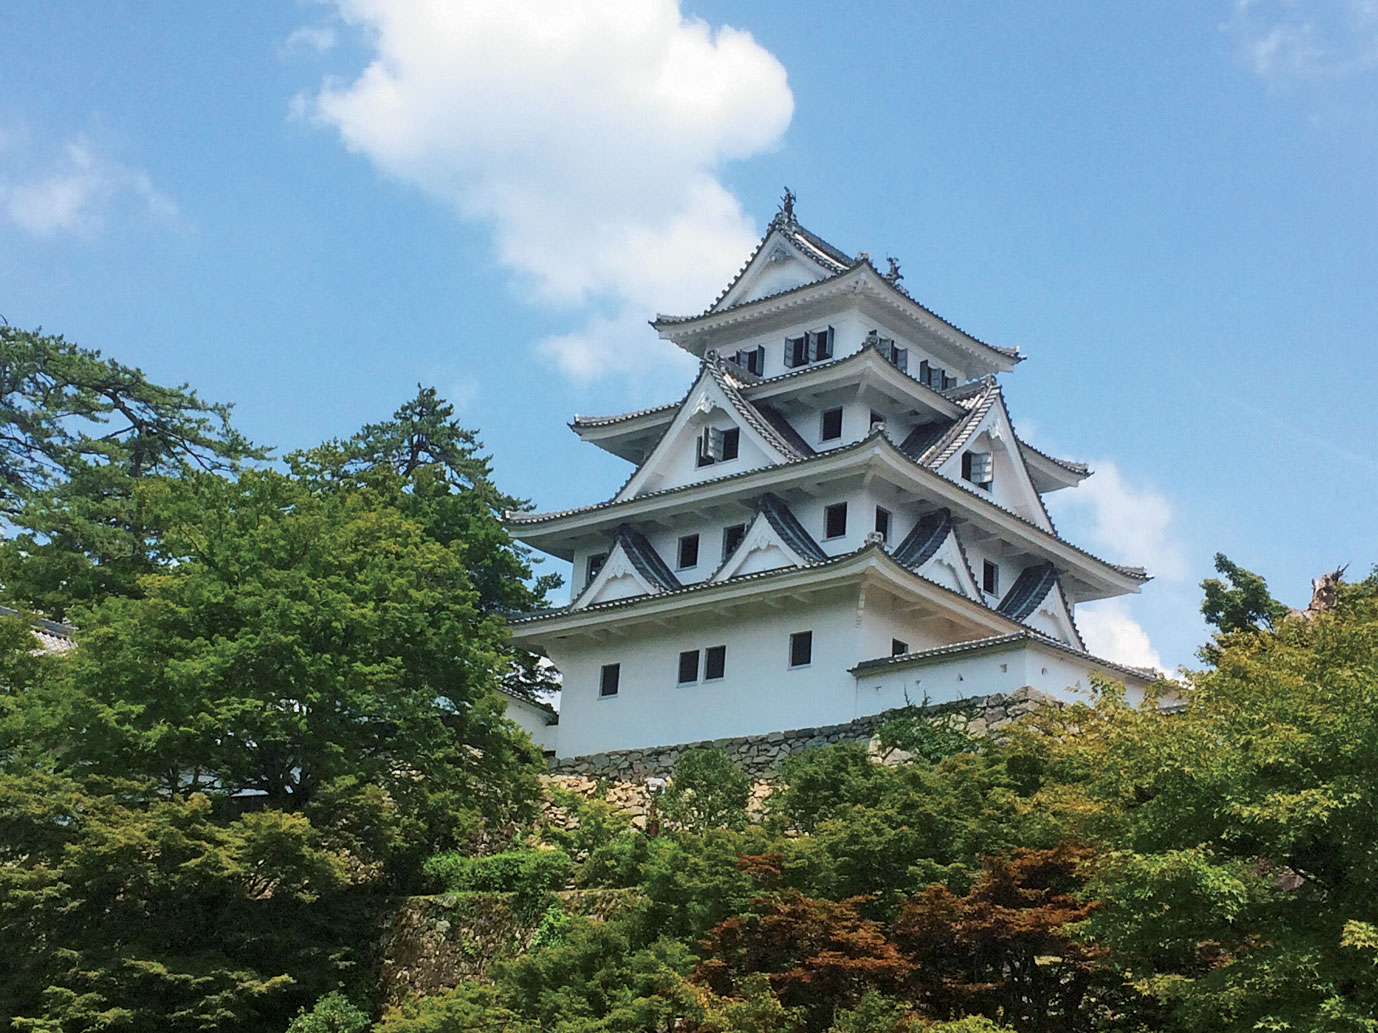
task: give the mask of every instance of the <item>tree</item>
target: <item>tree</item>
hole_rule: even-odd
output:
[[[474,432],[459,425],[452,405],[440,398],[434,388],[418,387],[418,394],[394,413],[392,419],[367,425],[348,440],[336,440],[287,457],[293,471],[321,491],[371,489],[386,495],[433,539],[457,553],[478,595],[478,607],[484,614],[503,615],[540,609],[547,593],[561,584],[557,573],[533,577],[531,551],[513,540],[499,521],[503,511],[530,508],[528,501],[499,492],[492,479],[491,464]],[[557,687],[549,668],[532,653],[504,647],[505,687],[527,696]]]
[[[176,478],[191,470],[230,472],[241,462],[265,455],[229,424],[230,406],[206,402],[187,386],[165,387],[151,382],[144,373],[54,336],[0,325],[0,506],[19,533],[0,548],[0,580],[9,599],[62,620],[74,606],[112,593],[133,594],[138,576],[153,569],[159,559],[159,530],[140,506],[133,487],[145,478]]]
[[[1339,609],[1304,620],[1280,620],[1271,631],[1232,633],[1222,638],[1214,668],[1193,676],[1184,713],[1169,717],[1143,715],[1097,746],[1092,789],[1125,816],[1089,889],[1105,903],[1088,925],[1121,966],[1161,1002],[1172,1022],[1184,1030],[1238,1031],[1264,1029],[1372,1030],[1378,1010],[1378,874],[1372,830],[1378,817],[1378,599],[1361,591],[1341,592]]]
[[[1222,637],[1240,633],[1250,633],[1273,628],[1288,612],[1288,608],[1270,595],[1264,578],[1235,564],[1223,554],[1217,553],[1214,560],[1215,568],[1226,579],[1208,578],[1201,583],[1204,594],[1201,611],[1207,622],[1217,629],[1217,643]],[[1201,649],[1201,658],[1213,663],[1218,655],[1219,644],[1208,644]]]
[[[166,799],[131,781],[78,783],[59,776],[32,774],[0,776],[0,934],[6,945],[6,967],[0,974],[0,1024],[17,1030],[89,1032],[113,1028],[232,1032],[283,1028],[295,1007],[337,983],[365,948],[372,930],[350,903],[344,864],[302,816],[269,811],[218,823],[205,796]]]
[[[661,807],[667,818],[683,828],[700,832],[715,828],[741,829],[747,822],[746,805],[750,795],[751,781],[746,772],[722,751],[711,747],[686,749],[678,758],[674,766],[672,779],[661,798]]]
[[[76,774],[136,775],[156,780],[167,794],[262,794],[269,807],[300,811],[315,804],[323,789],[343,783],[383,788],[402,820],[417,823],[407,838],[432,850],[464,838],[479,817],[498,824],[529,809],[535,789],[532,753],[502,715],[505,706],[493,690],[507,631],[497,617],[483,614],[459,554],[434,540],[376,490],[313,493],[300,481],[272,471],[246,471],[235,481],[196,475],[143,488],[166,529],[164,547],[178,562],[141,580],[141,597],[111,596],[89,611],[69,666],[79,735],[62,745],[61,768]]]

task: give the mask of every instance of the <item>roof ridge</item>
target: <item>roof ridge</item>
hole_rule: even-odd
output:
[[[605,416],[581,416],[576,413],[568,425],[572,429],[580,427],[607,426],[615,423],[625,421],[675,408],[680,403],[668,402],[636,410]]]
[[[999,396],[1001,389],[993,377],[987,377],[985,393],[980,395],[964,416],[958,418],[939,440],[929,447],[922,461],[935,470],[949,459],[968,441],[976,428]]]

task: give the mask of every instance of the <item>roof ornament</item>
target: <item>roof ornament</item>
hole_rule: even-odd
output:
[[[796,200],[796,194],[786,186],[780,204],[780,208],[772,221],[772,225],[796,225],[794,207]]]
[[[886,256],[886,260],[890,269],[882,277],[893,285],[897,285],[903,278],[898,260],[894,257],[890,256]]]

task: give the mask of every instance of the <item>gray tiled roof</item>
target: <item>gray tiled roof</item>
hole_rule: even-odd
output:
[[[912,459],[922,461],[923,457],[937,442],[941,440],[956,421],[947,421],[940,419],[916,426],[899,446],[900,450]]]
[[[894,550],[894,558],[903,565],[915,571],[935,554],[952,530],[953,520],[950,510],[944,508],[929,513],[922,517],[907,536]]]
[[[1057,571],[1051,562],[1029,565],[1021,573],[997,607],[1000,612],[1019,621],[1025,620],[1047,596],[1057,582]]]
[[[958,452],[972,436],[982,420],[1000,397],[1000,390],[994,379],[988,377],[985,392],[971,399],[971,404],[967,414],[955,421],[941,439],[932,446],[924,457],[927,465],[936,469]]]
[[[626,524],[621,524],[617,530],[614,541],[622,546],[632,564],[643,577],[667,591],[684,587],[643,535]]]
[[[782,499],[772,493],[765,493],[758,502],[757,507],[785,543],[797,553],[807,559],[817,562],[827,561],[828,557],[821,547],[802,525]]]
[[[1092,472],[1086,463],[1063,459],[1053,456],[1031,445],[1021,438],[1019,444],[1021,448],[1034,453],[1042,458],[1079,476],[1084,477],[1089,476]]]
[[[569,425],[572,429],[586,427],[602,427],[654,414],[675,410],[682,403],[676,402],[670,402],[651,407],[619,414],[593,417],[576,414]]]
[[[798,454],[805,456],[814,455],[816,451],[795,429],[784,416],[773,406],[763,403],[758,403],[746,403],[752,405],[769,424],[776,430],[778,434],[792,446]]]
[[[41,646],[41,652],[49,654],[63,653],[75,648],[76,642],[75,638],[76,628],[72,625],[41,618],[31,617],[26,619],[34,636]],[[18,610],[5,606],[0,606],[0,617],[23,617]]]
[[[627,500],[611,499],[601,503],[542,513],[507,511],[504,516],[509,526],[518,527],[544,523],[570,516],[610,509],[650,498],[668,497],[753,476],[773,467],[746,470],[720,477],[650,492]],[[988,494],[958,480],[942,478],[946,482],[964,489],[968,497],[975,499],[980,507],[993,509],[1017,520],[1041,536],[1050,538],[1095,562],[1141,581],[1150,580],[1143,568],[1114,564],[1043,528],[1021,515],[995,502]],[[880,432],[876,431],[853,443],[837,449],[790,461],[791,466],[828,459],[882,442],[897,454],[931,475],[942,477],[934,470],[904,454]]]
[[[850,673],[868,672],[897,666],[920,665],[930,660],[966,653],[997,649],[1027,641],[1052,648],[1075,657],[1091,660],[1109,669],[1137,678],[1156,680],[1160,677],[1157,672],[1131,666],[1102,658],[1068,645],[1029,628],[1009,634],[961,642],[913,652],[863,661],[850,669]]]

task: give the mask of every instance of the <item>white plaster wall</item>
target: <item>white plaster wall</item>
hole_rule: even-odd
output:
[[[720,408],[716,408],[711,412],[689,421],[681,431],[662,444],[665,450],[661,455],[661,463],[653,476],[647,479],[638,494],[669,489],[727,476],[731,474],[775,464],[779,461],[756,443],[754,431],[741,425],[735,416]],[[741,427],[738,459],[717,462],[704,466],[697,466],[697,441],[704,428],[709,426],[722,430]]]
[[[856,678],[857,706],[861,714],[870,714],[911,703],[943,703],[970,697],[1013,692],[1027,685],[1054,698],[1070,701],[1085,698],[1091,684],[1088,674],[1093,665],[1073,658],[1042,651],[1026,644],[1006,651],[958,655],[936,662],[906,667],[900,666],[859,673]]]
[[[839,358],[859,350],[866,332],[870,329],[871,322],[862,327],[860,314],[849,308],[829,315],[791,324],[785,327],[743,337],[716,346],[719,354],[730,358],[739,349],[753,349],[760,346],[765,348],[764,377],[773,377],[807,367],[789,367],[784,364],[785,339],[799,336],[808,331],[822,330],[829,326],[834,328],[834,358]]]
[[[846,670],[857,661],[856,598],[840,592],[829,600],[777,610],[763,608],[749,617],[709,615],[676,619],[663,628],[643,624],[596,643],[587,638],[548,642],[549,655],[563,674],[559,752],[560,757],[749,734],[847,721],[854,717],[853,678]],[[723,680],[682,686],[676,684],[680,651],[726,645],[726,672]],[[809,668],[788,669],[789,634],[807,630],[813,631],[813,658]],[[616,697],[598,698],[602,664],[620,663],[620,689]]]
[[[545,752],[553,752],[557,750],[559,724],[549,724],[549,715],[542,709],[524,700],[503,696],[506,703],[505,716],[524,730],[536,745]]]

